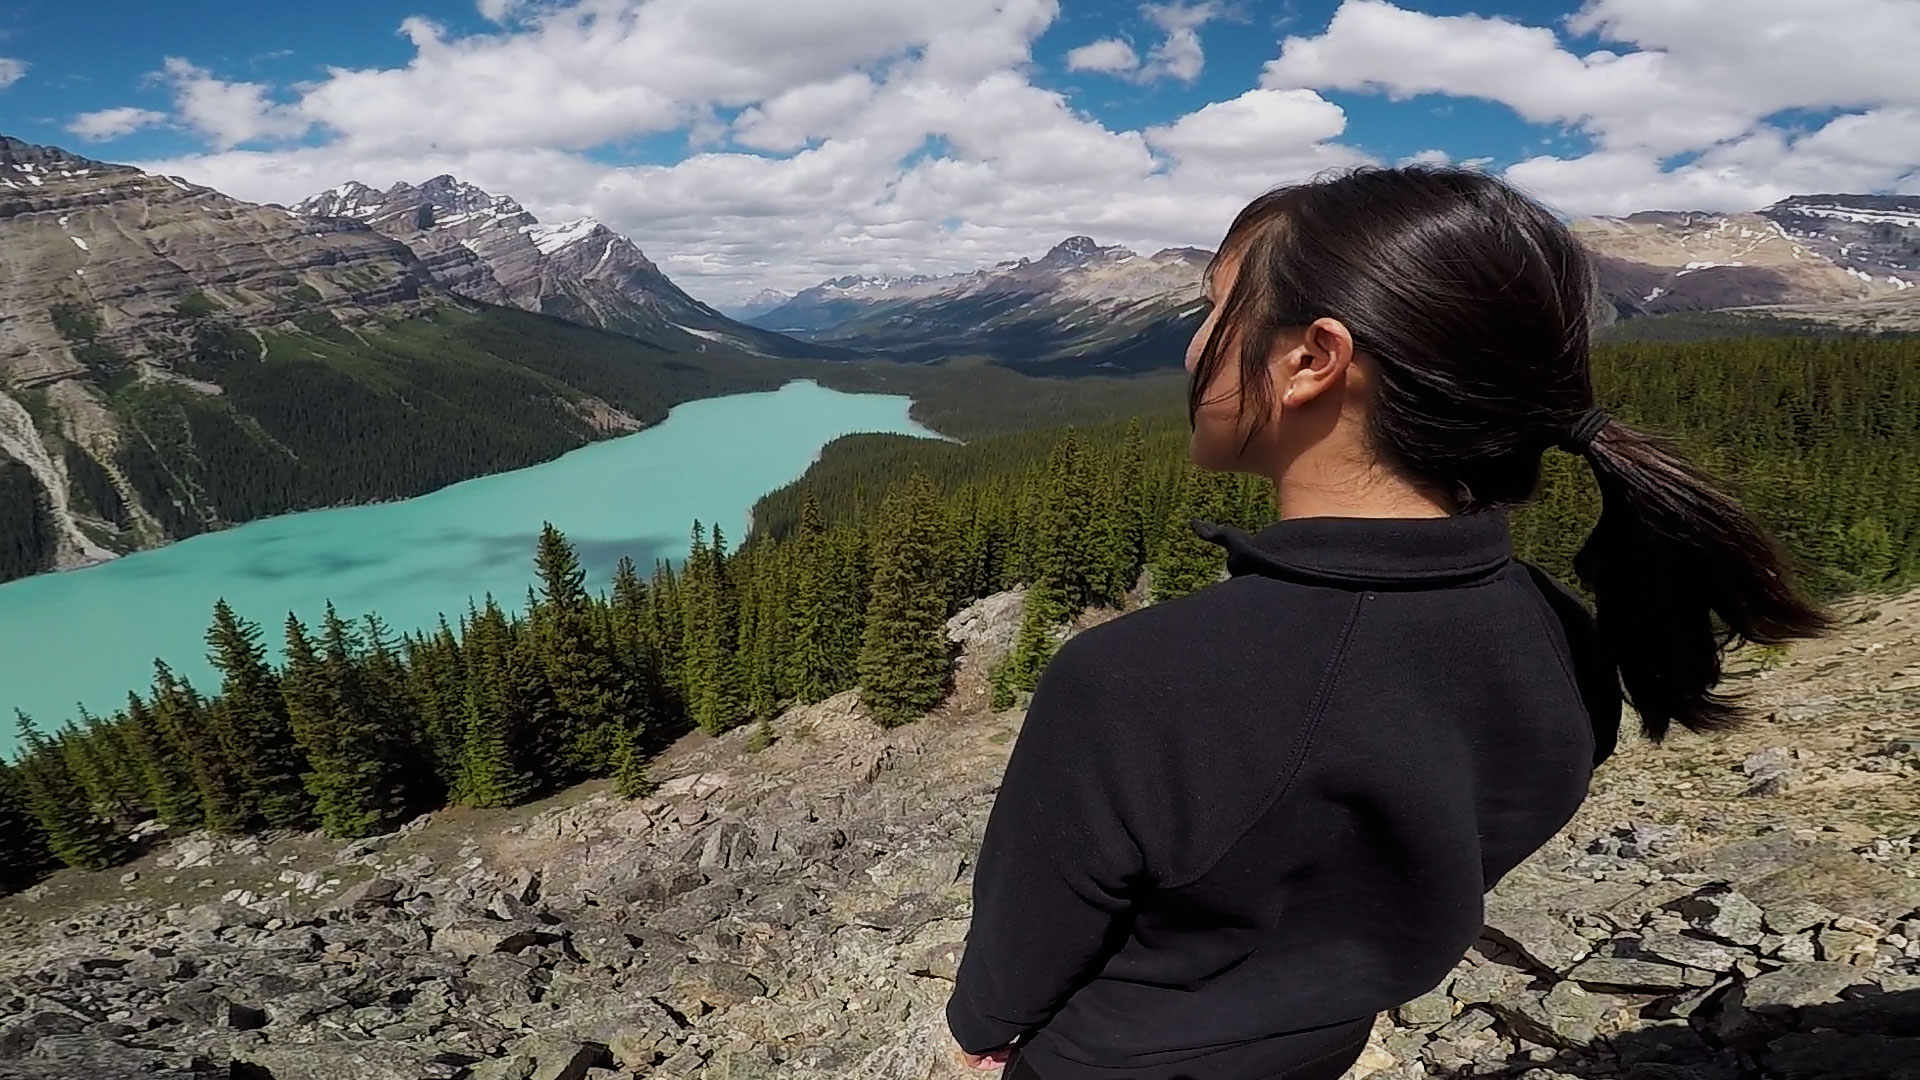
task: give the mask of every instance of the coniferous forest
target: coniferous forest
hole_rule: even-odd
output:
[[[963,603],[1020,584],[1029,590],[1014,653],[992,676],[999,706],[1033,686],[1064,622],[1083,609],[1178,597],[1218,578],[1222,556],[1187,528],[1193,518],[1257,529],[1273,514],[1263,481],[1197,472],[1184,463],[1185,421],[1176,409],[1128,422],[998,436],[965,445],[873,435],[837,442],[800,483],[763,499],[744,545],[695,522],[685,561],[642,569],[624,561],[605,590],[593,591],[563,534],[549,526],[533,553],[536,587],[510,609],[489,596],[427,630],[397,635],[372,614],[352,618],[329,609],[316,624],[215,606],[206,639],[221,685],[192,687],[162,663],[114,715],[66,717],[50,728],[21,716],[23,754],[0,768],[0,890],[21,887],[55,866],[107,867],[123,856],[129,827],[152,816],[174,829],[309,829],[345,838],[377,833],[436,806],[509,806],[591,777],[609,777],[624,796],[646,792],[650,757],[688,730],[720,732],[856,687],[879,723],[906,723],[940,703],[953,662],[942,624]],[[1779,338],[1609,345],[1595,356],[1599,398],[1627,423],[1670,435],[1769,524],[1812,589],[1826,595],[1900,584],[1920,575],[1920,339]],[[1576,458],[1548,453],[1540,496],[1513,518],[1519,550],[1563,578],[1598,509],[1590,478]],[[284,664],[268,662],[267,634],[282,645]]]

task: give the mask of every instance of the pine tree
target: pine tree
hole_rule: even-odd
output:
[[[1183,482],[1183,495],[1177,510],[1166,524],[1160,555],[1155,564],[1153,575],[1153,599],[1157,603],[1195,592],[1217,581],[1224,564],[1223,549],[1200,538],[1191,526],[1194,521],[1210,521],[1217,517],[1222,504],[1216,496],[1221,487],[1219,480],[1188,465]]]
[[[751,613],[751,632],[743,639],[748,651],[745,666],[749,715],[759,719],[769,718],[777,712],[783,695],[784,660],[788,647],[786,634],[788,626],[786,580],[782,570],[786,551],[775,541],[769,541],[760,548],[752,565],[750,603],[743,605],[743,614]]]
[[[308,769],[294,738],[277,677],[268,665],[258,626],[237,617],[223,598],[215,603],[212,624],[207,633],[210,663],[223,675],[220,697],[226,716],[221,728],[229,737],[228,753],[236,768],[245,804],[271,826],[301,829],[312,822],[312,802],[300,779]]]
[[[289,615],[287,626],[287,665],[281,681],[290,724],[311,768],[303,780],[311,796],[322,828],[330,837],[357,838],[384,831],[397,823],[405,813],[406,793],[388,732],[383,731],[359,661],[357,638],[329,603],[323,620],[321,641],[315,642],[295,615]]]
[[[712,546],[702,543],[701,525],[694,524],[693,547],[682,582],[686,649],[685,678],[688,709],[699,728],[715,735],[739,724],[746,714],[737,653],[737,594],[729,576],[724,537],[719,527],[714,528]]]
[[[432,636],[420,636],[408,641],[406,669],[409,697],[417,717],[418,733],[436,780],[436,789],[450,799],[460,773],[467,719],[466,680],[457,639],[443,616]]]
[[[866,638],[859,664],[861,695],[878,720],[887,725],[902,723],[935,708],[951,686],[951,646],[946,635],[947,587],[938,575],[940,517],[933,488],[924,474],[915,473],[905,491],[883,515],[873,558],[873,581],[866,625]]]
[[[536,609],[539,617],[540,651],[556,709],[560,777],[574,779],[605,773],[610,767],[618,730],[638,721],[635,688],[613,648],[594,631],[591,601],[584,589],[585,574],[570,544],[551,523],[545,523],[536,550],[536,568],[542,588]]]
[[[1028,589],[1013,652],[994,674],[995,709],[1011,707],[1014,692],[1032,692],[1057,646],[1055,631],[1072,615],[1066,600],[1048,585],[1036,585]]]
[[[230,761],[217,716],[213,715],[189,683],[177,677],[165,663],[156,659],[152,706],[156,724],[178,751],[200,797],[202,825],[212,830],[226,832],[239,831],[249,823],[250,811],[243,798],[243,786]]]
[[[48,845],[45,833],[29,805],[20,768],[0,759],[0,895],[29,887],[51,868],[56,860]]]
[[[93,812],[111,818],[120,818],[129,815],[132,809],[120,796],[116,789],[111,768],[105,759],[96,753],[91,739],[95,721],[82,706],[80,710],[85,729],[70,722],[63,728],[52,744],[61,755],[63,764],[84,795],[85,803]]]
[[[121,855],[123,846],[113,824],[97,815],[88,804],[87,796],[56,747],[48,742],[24,713],[16,712],[24,755],[17,772],[28,809],[38,821],[52,853],[68,867],[98,870],[112,865]]]
[[[630,799],[646,796],[655,788],[648,771],[647,756],[636,727],[624,726],[617,733],[614,754],[613,788],[619,797]]]
[[[831,556],[823,540],[818,503],[809,495],[804,503],[792,553],[793,576],[787,635],[790,645],[785,656],[787,682],[795,699],[807,705],[822,701],[833,693],[833,647],[836,636],[829,568]]]
[[[523,800],[536,787],[528,763],[529,741],[525,725],[534,719],[515,711],[530,704],[525,699],[530,675],[525,659],[511,638],[510,629],[499,607],[488,597],[484,610],[471,622],[466,647],[469,655],[466,703],[466,723],[460,772],[453,789],[456,800],[467,806],[490,807],[513,805]]]
[[[171,829],[188,829],[202,824],[203,816],[199,793],[178,752],[143,699],[137,693],[129,692],[124,718],[114,726],[126,754],[134,761],[145,785],[147,803],[159,820]]]

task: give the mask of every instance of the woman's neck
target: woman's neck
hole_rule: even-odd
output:
[[[1381,518],[1428,518],[1449,516],[1456,512],[1452,502],[1378,469],[1302,469],[1300,462],[1271,478],[1278,515],[1282,519],[1314,517]]]

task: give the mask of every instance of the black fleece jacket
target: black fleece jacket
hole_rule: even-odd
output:
[[[1512,554],[1505,516],[1492,512],[1436,519],[1294,519],[1257,534],[1199,526],[1228,550],[1228,582],[1128,615],[1068,641],[1042,676],[991,814],[974,878],[974,919],[947,1016],[961,1047],[978,1053],[1017,1041],[1045,1080],[1255,1080],[1330,1054],[1351,1053],[1374,1015],[1432,989],[1481,932],[1483,893],[1564,825],[1586,795],[1592,769],[1612,751],[1621,712],[1617,678],[1596,645],[1591,616],[1575,596]]]

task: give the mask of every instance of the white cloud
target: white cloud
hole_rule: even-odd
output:
[[[1071,50],[1065,58],[1069,71],[1093,71],[1114,74],[1132,72],[1139,67],[1140,61],[1132,46],[1122,39],[1111,38],[1098,40]]]
[[[403,67],[332,71],[282,104],[267,86],[223,82],[182,60],[170,69],[182,95],[182,119],[208,136],[213,152],[140,164],[255,200],[289,202],[353,177],[379,186],[448,172],[517,198],[548,221],[590,213],[629,233],[690,292],[719,301],[769,288],[799,289],[843,272],[948,272],[1044,251],[1064,236],[1082,232],[1139,249],[1212,244],[1245,201],[1271,185],[1364,157],[1338,142],[1345,114],[1310,91],[1257,91],[1151,131],[1112,129],[1030,80],[1033,43],[1059,14],[1055,0],[796,0],[776,7],[753,0],[576,0],[572,7],[514,8],[512,27],[464,37],[420,18],[400,26],[415,53]],[[632,138],[687,129],[699,151],[674,164],[608,165],[588,152]],[[1211,5],[1166,5],[1149,12],[1172,37],[1215,16]],[[257,145],[312,128],[325,135],[317,145]],[[1189,68],[1174,47],[1152,63]]]
[[[1185,3],[1175,2],[1143,4],[1140,9],[1142,16],[1162,31],[1164,36],[1149,52],[1144,62],[1130,43],[1118,38],[1100,39],[1072,50],[1066,55],[1067,70],[1103,72],[1145,84],[1171,78],[1191,84],[1204,69],[1204,51],[1198,32],[1200,27],[1222,15],[1224,10],[1219,0]]]
[[[1447,151],[1435,148],[1425,149],[1400,159],[1394,163],[1398,166],[1422,165],[1431,166],[1444,166],[1452,163],[1452,157]]]
[[[171,87],[178,116],[221,149],[261,140],[299,136],[311,126],[299,107],[273,103],[267,98],[268,87],[259,83],[227,82],[181,57],[168,57],[159,78]]]
[[[1041,252],[1073,232],[1140,249],[1212,243],[1247,199],[1271,186],[1369,160],[1348,138],[1346,113],[1321,90],[1451,94],[1504,102],[1529,119],[1579,129],[1594,142],[1590,153],[1522,160],[1507,175],[1566,210],[1622,212],[1654,206],[1752,207],[1796,191],[1920,188],[1920,95],[1883,44],[1905,31],[1886,0],[1829,0],[1837,14],[1810,27],[1782,0],[1754,0],[1752,17],[1716,20],[1670,0],[1594,0],[1570,27],[1608,40],[1608,50],[1574,54],[1563,29],[1405,11],[1381,0],[1348,0],[1321,34],[1287,38],[1257,87],[1140,131],[1108,126],[1032,80],[1032,46],[1058,15],[1056,0],[549,0],[499,8],[507,24],[466,36],[416,17],[399,27],[414,53],[402,67],[330,70],[315,83],[289,89],[223,81],[182,59],[168,64],[181,124],[206,135],[209,152],[144,165],[253,199],[289,202],[352,177],[381,186],[447,172],[517,198],[548,221],[590,213],[629,233],[689,291],[718,302],[852,272],[947,272]],[[1165,4],[1142,10],[1166,38],[1142,55],[1118,38],[1140,80],[1197,74],[1205,58],[1180,35],[1224,14],[1212,4]],[[686,131],[693,154],[675,163],[608,165],[599,150],[667,131]],[[1781,33],[1858,60],[1860,73],[1799,72]],[[1767,117],[1794,105],[1823,118],[1808,130],[1788,130]],[[1078,70],[1126,59],[1081,51]],[[1749,55],[1773,66],[1749,72]],[[1409,160],[1442,161],[1434,149]]]
[[[1474,15],[1438,16],[1407,10],[1385,0],[1344,0],[1323,34],[1288,37],[1263,73],[1262,86],[1374,91],[1398,100],[1430,92],[1504,103],[1528,121],[1574,127],[1592,139],[1594,151],[1577,157],[1542,156],[1515,165],[1507,175],[1567,210],[1579,212],[1664,206],[1721,209],[1754,207],[1799,190],[1881,190],[1905,184],[1920,162],[1914,109],[1920,106],[1920,67],[1911,60],[1912,43],[1920,40],[1920,5],[1907,0],[1832,0],[1816,8],[1799,0],[1744,0],[1734,19],[1723,6],[1662,0],[1590,0],[1568,21],[1567,30],[1629,47],[1575,54],[1552,29]],[[1812,134],[1796,135],[1769,119],[1786,110],[1839,113]],[[1681,165],[1662,164],[1678,154],[1691,158]]]
[[[6,89],[24,77],[29,65],[22,61],[15,59],[0,57],[0,90]]]
[[[1169,77],[1185,82],[1191,82],[1198,77],[1204,67],[1204,53],[1198,34],[1198,28],[1221,14],[1220,4],[1215,0],[1203,0],[1189,4],[1176,2],[1144,5],[1143,12],[1147,18],[1166,32],[1166,36],[1151,52],[1141,73],[1149,80],[1161,77]]]
[[[101,141],[120,137],[142,128],[164,123],[168,118],[166,113],[132,107],[121,107],[78,114],[67,126],[67,130],[78,137],[91,141]]]

